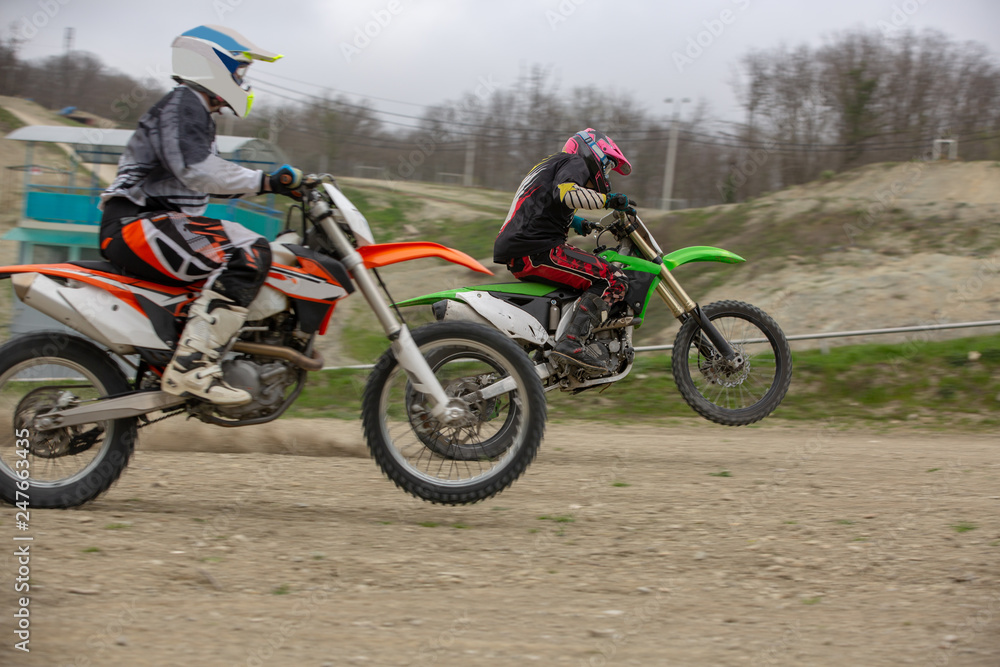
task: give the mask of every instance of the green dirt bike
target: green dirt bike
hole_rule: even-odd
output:
[[[735,264],[746,260],[724,249],[706,246],[685,247],[665,255],[639,217],[632,212],[615,212],[609,225],[596,224],[598,234],[611,233],[617,246],[596,251],[604,259],[622,269],[630,281],[626,298],[612,309],[606,322],[594,329],[586,342],[595,356],[608,359],[607,368],[593,372],[549,355],[566,326],[580,292],[564,287],[528,282],[492,284],[442,291],[397,302],[397,306],[431,305],[437,321],[469,321],[492,326],[522,346],[531,357],[547,391],[558,389],[574,393],[620,381],[630,373],[634,362],[633,331],[641,325],[653,294],[658,295],[681,323],[672,350],[672,375],[685,401],[702,417],[722,425],[737,426],[754,423],[771,414],[784,398],[791,380],[792,364],[789,344],[779,325],[761,309],[747,303],[725,300],[699,307],[685,292],[670,270],[687,263],[709,261]]]

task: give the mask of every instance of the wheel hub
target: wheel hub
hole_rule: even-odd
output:
[[[742,350],[738,350],[731,361],[718,356],[705,360],[698,366],[703,375],[710,383],[726,387],[736,387],[743,383],[750,374],[750,364],[743,354]]]
[[[32,434],[29,451],[34,455],[43,458],[56,458],[77,454],[93,446],[104,430],[99,424],[85,432],[82,425],[59,428],[50,428],[52,420],[44,415],[49,413],[73,407],[79,404],[79,398],[69,391],[55,387],[43,387],[30,392],[17,405],[14,415],[15,429],[28,429]],[[45,426],[47,430],[40,429]]]

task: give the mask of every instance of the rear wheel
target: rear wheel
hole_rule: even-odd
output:
[[[131,390],[122,371],[106,352],[84,339],[58,332],[42,332],[21,336],[0,347],[0,498],[11,504],[26,501],[29,508],[64,508],[84,504],[106,491],[128,464],[136,436],[135,418],[110,420],[49,430],[35,428],[35,419],[52,411],[72,407]]]
[[[674,379],[685,401],[702,416],[719,424],[737,426],[756,422],[767,416],[780,404],[790,386],[792,363],[788,341],[777,323],[759,308],[742,302],[722,301],[703,306],[703,311],[737,354],[736,361],[727,361],[715,349],[693,318],[689,318],[681,327],[676,337],[672,353],[672,366]]]
[[[545,393],[533,366],[521,348],[500,333],[475,323],[443,322],[422,327],[411,332],[413,338],[445,390],[466,411],[462,421],[444,424],[431,415],[431,397],[416,391],[390,349],[377,363],[365,389],[362,414],[368,447],[381,469],[396,485],[415,496],[441,504],[467,504],[489,498],[510,486],[526,469],[535,456],[543,434],[546,417]],[[498,396],[483,398],[476,393],[500,381],[507,381],[512,388]]]

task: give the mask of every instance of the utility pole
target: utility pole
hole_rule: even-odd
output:
[[[62,80],[61,92],[56,96],[60,104],[64,107],[70,105],[74,100],[69,96],[70,84],[69,78],[70,74],[69,66],[71,54],[74,44],[75,29],[72,27],[66,27],[64,31],[64,46],[63,65],[61,69],[60,77]]]
[[[664,180],[663,185],[662,203],[663,209],[669,211],[672,207],[672,195],[679,130],[678,116],[681,104],[690,102],[689,98],[680,99],[675,101],[673,98],[666,98],[665,102],[669,104],[674,102],[674,108],[671,122],[669,142],[668,150],[666,159]]]
[[[463,178],[463,187],[472,187],[474,178],[475,154],[475,140],[471,138],[467,140],[465,162],[465,168]]]

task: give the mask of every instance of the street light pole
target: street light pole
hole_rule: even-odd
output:
[[[669,211],[672,207],[672,195],[679,130],[678,116],[681,104],[691,101],[687,97],[676,101],[672,98],[668,98],[664,101],[669,104],[674,102],[674,108],[671,122],[669,143],[665,167],[665,172],[662,193],[662,203],[663,209]]]

